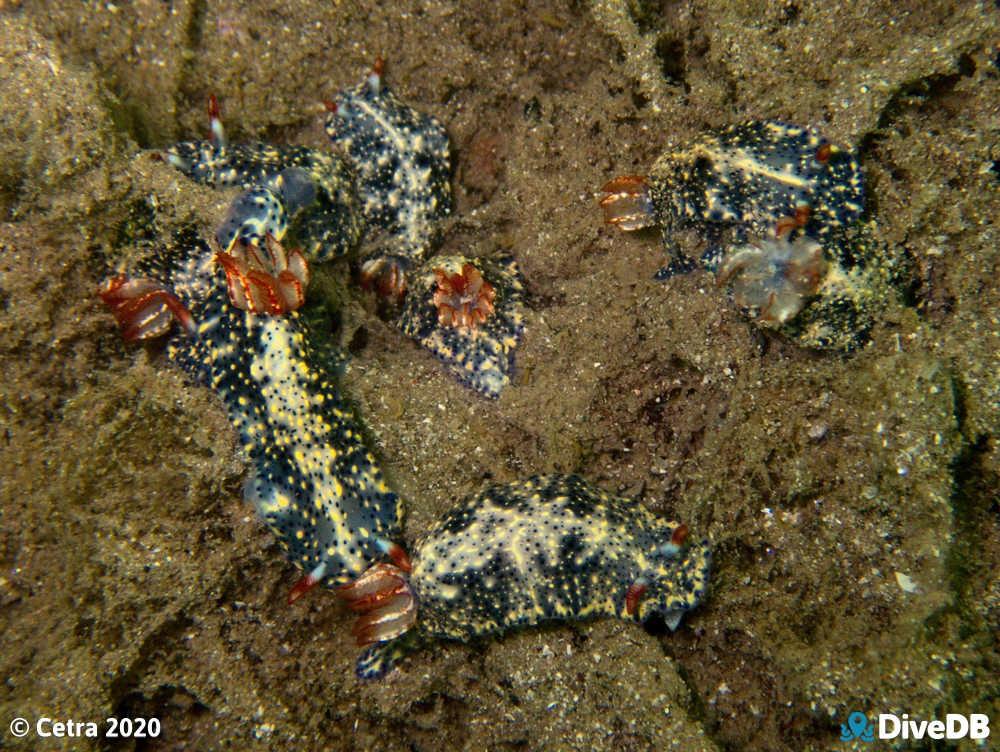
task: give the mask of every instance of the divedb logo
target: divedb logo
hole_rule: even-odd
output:
[[[843,741],[858,740],[864,742],[872,742],[876,737],[883,740],[962,739],[981,740],[986,739],[990,736],[989,717],[984,714],[947,714],[944,720],[913,720],[905,713],[899,716],[885,713],[879,715],[876,722],[870,721],[864,713],[856,711],[848,715],[847,723],[841,725],[841,737]]]

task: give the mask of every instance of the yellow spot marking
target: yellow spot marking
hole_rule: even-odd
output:
[[[759,174],[780,183],[796,187],[809,188],[809,181],[790,171],[774,169],[744,149],[736,149],[732,156],[723,152],[714,152],[710,149],[706,149],[709,155],[718,162],[721,167],[730,171],[737,171],[747,174]]]

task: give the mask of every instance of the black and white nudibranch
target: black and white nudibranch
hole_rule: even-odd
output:
[[[367,284],[401,295],[406,286],[405,272],[423,259],[428,250],[438,222],[452,211],[450,143],[445,129],[436,118],[419,112],[399,100],[386,85],[382,77],[383,63],[380,58],[360,84],[339,93],[327,106],[326,131],[332,142],[353,166],[357,174],[356,181],[369,236],[377,247],[362,264],[362,272]]]
[[[409,575],[389,565],[377,565],[357,582],[337,590],[364,613],[354,631],[360,644],[370,644],[359,660],[356,673],[363,678],[377,678],[389,671],[400,657],[428,642],[440,639],[463,640],[554,620],[572,620],[606,616],[642,622],[657,613],[675,630],[684,614],[700,603],[708,584],[710,553],[708,541],[687,544],[687,526],[658,518],[635,501],[611,495],[574,475],[548,474],[490,487],[466,500],[438,521],[414,551],[413,568]]]
[[[863,180],[860,167],[851,153],[832,144],[811,128],[766,121],[751,121],[701,133],[686,144],[666,151],[652,166],[647,177],[618,178],[603,188],[611,195],[602,200],[607,220],[627,231],[657,224],[666,232],[693,225],[734,225],[752,235],[764,235],[787,217],[794,217],[802,207],[809,210],[803,226],[807,233],[822,237],[834,229],[854,223],[863,213]]]
[[[452,211],[450,144],[441,122],[401,102],[384,83],[380,58],[360,84],[342,91],[327,106],[326,130],[333,144],[333,152],[303,147],[282,147],[263,143],[231,144],[225,136],[217,101],[211,96],[209,106],[212,140],[183,142],[163,151],[162,158],[195,180],[214,185],[240,185],[246,190],[233,202],[215,234],[219,262],[226,271],[232,304],[254,313],[280,314],[302,306],[310,275],[307,261],[323,261],[362,245],[361,282],[394,302],[394,324],[442,359],[459,380],[484,395],[494,398],[508,381],[512,358],[523,325],[522,284],[513,260],[469,262],[486,271],[485,288],[499,292],[497,309],[478,309],[488,315],[453,319],[453,325],[427,312],[440,309],[435,274],[453,266],[453,258],[427,259],[438,223]],[[157,321],[168,321],[170,312],[160,304]],[[449,270],[446,287],[456,274]]]
[[[510,380],[514,351],[522,334],[524,316],[523,289],[516,262],[511,256],[472,259],[461,256],[435,256],[413,279],[397,324],[402,331],[441,358],[458,379],[485,396],[495,398]]]
[[[401,502],[387,485],[351,411],[338,394],[330,374],[312,353],[302,319],[293,311],[280,316],[254,314],[231,304],[225,272],[215,261],[215,252],[203,241],[189,241],[185,245],[166,250],[151,258],[131,277],[119,276],[105,282],[100,292],[132,341],[170,332],[170,316],[176,316],[183,326],[170,334],[166,347],[167,358],[196,382],[212,389],[222,401],[252,466],[243,490],[294,563],[309,573],[292,594],[293,598],[321,580],[334,587],[351,581],[386,556],[406,568],[409,562],[399,544]]]
[[[672,260],[656,277],[664,280],[699,266],[718,274],[718,283],[729,291],[731,298],[764,326],[776,327],[807,347],[851,351],[866,341],[877,309],[892,293],[887,282],[897,274],[885,249],[876,247],[860,223],[864,210],[864,182],[860,165],[850,152],[829,142],[812,128],[767,121],[750,121],[700,134],[684,145],[668,150],[654,163],[647,177],[632,176],[614,179],[602,188],[608,195],[601,202],[607,222],[627,231],[659,225]],[[690,227],[700,231],[710,246],[696,261],[672,251],[673,232]]]
[[[287,230],[291,241],[301,244],[306,257],[322,261],[346,254],[356,246],[365,225],[351,167],[336,153],[302,146],[278,146],[261,142],[231,144],[225,136],[216,99],[212,95],[209,108],[213,139],[181,142],[162,152],[162,158],[192,179],[214,186],[237,185],[247,190],[232,205],[226,218],[216,232],[216,241],[221,251],[229,251],[237,241],[260,245],[268,232],[281,242]]]

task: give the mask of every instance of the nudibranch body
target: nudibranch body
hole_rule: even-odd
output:
[[[155,284],[144,278],[122,284],[115,277],[101,295],[114,305],[134,291],[140,304],[151,295],[155,297],[147,307],[158,305],[183,312],[183,327],[167,339],[167,357],[198,383],[208,386],[222,399],[252,467],[244,488],[244,498],[252,502],[294,563],[310,573],[300,590],[322,580],[333,586],[349,582],[387,555],[405,568],[407,559],[396,542],[400,537],[401,502],[388,488],[372,454],[365,445],[358,423],[337,392],[330,376],[312,354],[301,317],[293,311],[281,316],[259,315],[238,308],[230,302],[225,274],[214,260],[215,253],[202,241],[189,241],[153,258],[140,270],[158,278]],[[149,313],[139,304],[115,317],[127,328],[142,328]],[[155,334],[163,331],[155,317],[147,327]],[[128,321],[128,312],[139,320]]]
[[[859,219],[863,210],[863,180],[860,167],[851,154],[825,140],[814,129],[767,121],[751,121],[701,133],[684,146],[666,151],[653,165],[647,178],[619,178],[604,189],[613,194],[602,201],[608,221],[628,230],[657,224],[666,232],[704,223],[736,225],[751,235],[763,235],[788,216],[793,218],[801,207],[810,208],[804,230],[819,237]]]
[[[514,350],[520,338],[524,320],[523,289],[516,262],[511,256],[471,259],[460,256],[433,257],[411,283],[397,327],[442,359],[458,379],[487,397],[497,397],[510,378]]]
[[[696,264],[719,275],[719,285],[726,285],[735,301],[756,316],[764,326],[776,326],[807,347],[850,351],[866,341],[874,320],[873,308],[891,295],[886,281],[897,272],[876,267],[891,262],[858,225],[864,210],[864,183],[861,168],[851,153],[829,142],[812,128],[766,121],[751,121],[700,134],[686,145],[668,151],[655,162],[648,177],[622,177],[608,183],[603,190],[610,194],[602,200],[606,221],[628,231],[658,224],[669,250],[673,232],[689,227],[701,230],[711,246],[697,261],[672,253],[675,259],[656,275],[662,280],[694,269]]]
[[[608,616],[642,622],[659,613],[671,628],[677,627],[683,615],[701,601],[708,583],[710,552],[707,540],[685,546],[687,527],[658,518],[633,500],[613,496],[573,475],[548,474],[510,483],[493,485],[463,502],[435,524],[415,552],[412,574],[390,573],[391,567],[381,567],[337,592],[355,603],[356,610],[367,610],[355,631],[361,643],[376,642],[361,655],[356,672],[365,679],[383,676],[403,654],[435,639],[463,640],[552,620],[569,620]]]
[[[227,252],[239,239],[260,244],[268,231],[281,242],[287,229],[292,239],[303,246],[303,250],[309,258],[321,261],[345,254],[356,246],[365,225],[351,167],[336,154],[306,147],[273,145],[264,143],[230,144],[223,137],[212,140],[180,142],[163,153],[164,159],[192,179],[214,186],[235,185],[248,189],[232,205],[226,218],[216,232],[216,239],[220,249]]]
[[[382,78],[382,60],[377,60],[372,70],[359,85],[341,92],[326,106],[329,112],[326,123],[327,135],[357,171],[356,181],[369,233],[379,248],[362,266],[366,277],[388,283],[399,294],[405,286],[405,271],[422,260],[428,249],[437,223],[452,211],[450,179],[451,161],[449,139],[444,128],[437,119],[419,112],[399,100],[388,88]]]
[[[310,274],[305,259],[321,261],[348,252],[367,236],[361,267],[363,283],[394,300],[401,313],[392,323],[440,357],[460,380],[482,394],[494,398],[508,382],[513,353],[523,326],[522,283],[513,260],[469,262],[484,271],[482,290],[494,290],[499,296],[496,310],[477,301],[472,318],[445,323],[435,273],[454,266],[452,257],[425,261],[438,222],[451,212],[450,145],[441,122],[402,103],[384,84],[380,59],[361,83],[341,92],[329,103],[326,129],[337,153],[302,147],[280,147],[262,143],[232,144],[226,139],[214,96],[209,106],[213,139],[183,142],[165,151],[163,158],[193,179],[213,185],[239,185],[246,189],[233,203],[215,235],[219,262],[226,270],[231,300],[236,306],[254,313],[279,314],[302,306]],[[156,312],[161,322],[170,316],[162,304]],[[303,250],[284,247],[296,241]],[[448,272],[445,288],[457,272]]]

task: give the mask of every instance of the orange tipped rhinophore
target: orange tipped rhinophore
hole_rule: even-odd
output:
[[[633,583],[629,588],[626,593],[625,603],[626,607],[626,611],[630,616],[635,614],[637,608],[640,600],[648,588],[648,584],[644,579],[640,578]]]
[[[233,245],[232,254],[220,250],[215,257],[226,273],[231,303],[236,307],[253,313],[278,315],[300,308],[305,299],[305,290],[309,281],[309,271],[304,255],[297,249],[287,250],[268,232],[265,237],[265,250],[253,243],[240,239]]]
[[[392,640],[409,630],[415,622],[417,611],[416,596],[406,576],[398,567],[383,562],[369,568],[354,582],[337,588],[335,592],[347,601],[352,610],[364,612],[358,619],[352,631],[359,646]]]
[[[406,572],[412,572],[412,565],[408,556],[402,547],[394,543],[390,543],[387,548],[386,551],[391,560],[401,569]]]
[[[125,275],[118,275],[103,282],[98,290],[98,294],[106,305],[110,307],[112,314],[123,331],[123,338],[129,342],[153,338],[166,333],[175,317],[188,332],[195,332],[195,324],[191,313],[169,288],[156,280],[149,278],[130,279]]]
[[[327,567],[327,563],[323,562],[315,568],[298,582],[293,588],[288,597],[288,605],[292,604],[311,590],[320,582],[325,574]]]
[[[225,134],[221,118],[221,112],[218,101],[213,92],[209,96],[208,108],[210,123],[210,128],[215,145],[220,151],[225,149],[228,144]]]
[[[687,525],[682,523],[677,526],[671,536],[670,541],[673,545],[680,546],[686,542],[689,534],[689,529]]]
[[[651,226],[656,222],[651,208],[648,183],[640,176],[618,177],[604,185],[601,190],[609,194],[599,202],[604,211],[606,223],[615,225],[625,231],[632,231]]]

